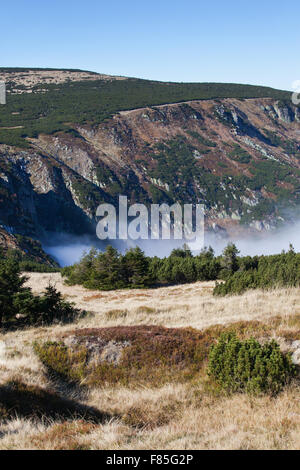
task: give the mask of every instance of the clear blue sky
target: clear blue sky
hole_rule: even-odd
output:
[[[106,73],[169,81],[212,81],[260,84],[290,90],[292,82],[300,79],[299,49],[300,45],[300,2],[295,0],[221,0],[138,0],[15,0],[1,3],[0,52],[0,66],[77,68]]]

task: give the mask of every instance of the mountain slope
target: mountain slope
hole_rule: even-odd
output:
[[[208,83],[168,83],[130,78],[114,77],[81,71],[53,70],[0,69],[0,80],[5,80],[7,91],[7,105],[0,108],[0,142],[25,146],[24,136],[35,137],[39,132],[52,133],[58,130],[72,130],[72,123],[81,123],[98,124],[110,117],[118,111],[169,103],[199,99],[232,98],[250,98],[271,97],[277,99],[290,100],[290,93],[265,87],[260,87],[247,85]]]
[[[50,77],[38,76],[36,71],[27,71],[25,91],[20,89],[22,71],[5,71],[1,69],[0,78],[11,77],[7,105],[0,108],[0,223],[5,230],[39,238],[46,232],[63,232],[81,234],[94,230],[96,206],[103,201],[112,202],[121,194],[127,194],[130,202],[159,202],[204,203],[207,208],[207,225],[221,232],[236,233],[244,229],[259,230],[269,229],[291,218],[300,201],[300,109],[292,105],[289,93],[261,87],[219,84],[175,84],[95,75],[78,71],[48,71]]]

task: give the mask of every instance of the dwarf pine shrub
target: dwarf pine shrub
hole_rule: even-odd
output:
[[[221,387],[230,392],[234,392],[245,391],[251,393],[269,393],[273,395],[281,391],[295,374],[295,368],[289,355],[285,355],[281,352],[278,344],[273,340],[263,345],[251,338],[241,342],[234,333],[223,333],[220,337],[218,343],[212,346],[209,355],[209,368],[208,373]]]
[[[16,327],[46,325],[54,323],[67,323],[72,322],[84,316],[86,312],[78,310],[72,303],[65,300],[60,292],[53,286],[49,285],[41,295],[34,295],[31,289],[25,286],[27,277],[22,275],[19,264],[12,259],[0,260],[0,329],[2,326],[9,327]]]

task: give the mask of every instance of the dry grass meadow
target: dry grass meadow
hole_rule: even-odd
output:
[[[119,326],[153,325],[176,328],[193,328],[204,333],[210,329],[231,327],[244,336],[250,335],[274,337],[284,346],[286,339],[300,339],[300,289],[286,289],[266,292],[254,291],[243,295],[224,298],[214,298],[212,294],[214,283],[208,282],[149,290],[127,290],[108,292],[90,291],[78,286],[69,287],[64,285],[59,274],[47,274],[31,273],[28,283],[35,292],[40,292],[51,281],[64,295],[66,299],[89,312],[87,316],[72,325],[33,328],[0,334],[0,389],[6,390],[7,384],[14,384],[17,399],[22,403],[17,410],[0,424],[0,449],[154,449],[300,449],[300,414],[299,385],[295,382],[276,397],[237,394],[229,396],[211,387],[204,370],[197,379],[181,383],[174,381],[158,386],[139,384],[129,387],[119,384],[107,384],[85,387],[66,383],[50,376],[35,354],[32,345],[34,341],[54,340],[63,333],[80,329]],[[33,417],[21,408],[24,397],[41,405],[38,413]],[[57,413],[49,412],[49,405],[54,396],[58,409]],[[60,412],[59,408],[76,410],[71,418]]]

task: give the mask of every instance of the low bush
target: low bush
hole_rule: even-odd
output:
[[[285,355],[281,352],[278,344],[273,340],[262,345],[253,338],[248,339],[244,341],[240,341],[234,333],[222,333],[218,343],[212,346],[210,351],[208,373],[221,387],[230,392],[234,392],[245,391],[251,393],[269,393],[273,395],[281,391],[286,384],[290,382],[291,378],[295,375],[295,367],[292,363],[289,355]]]

